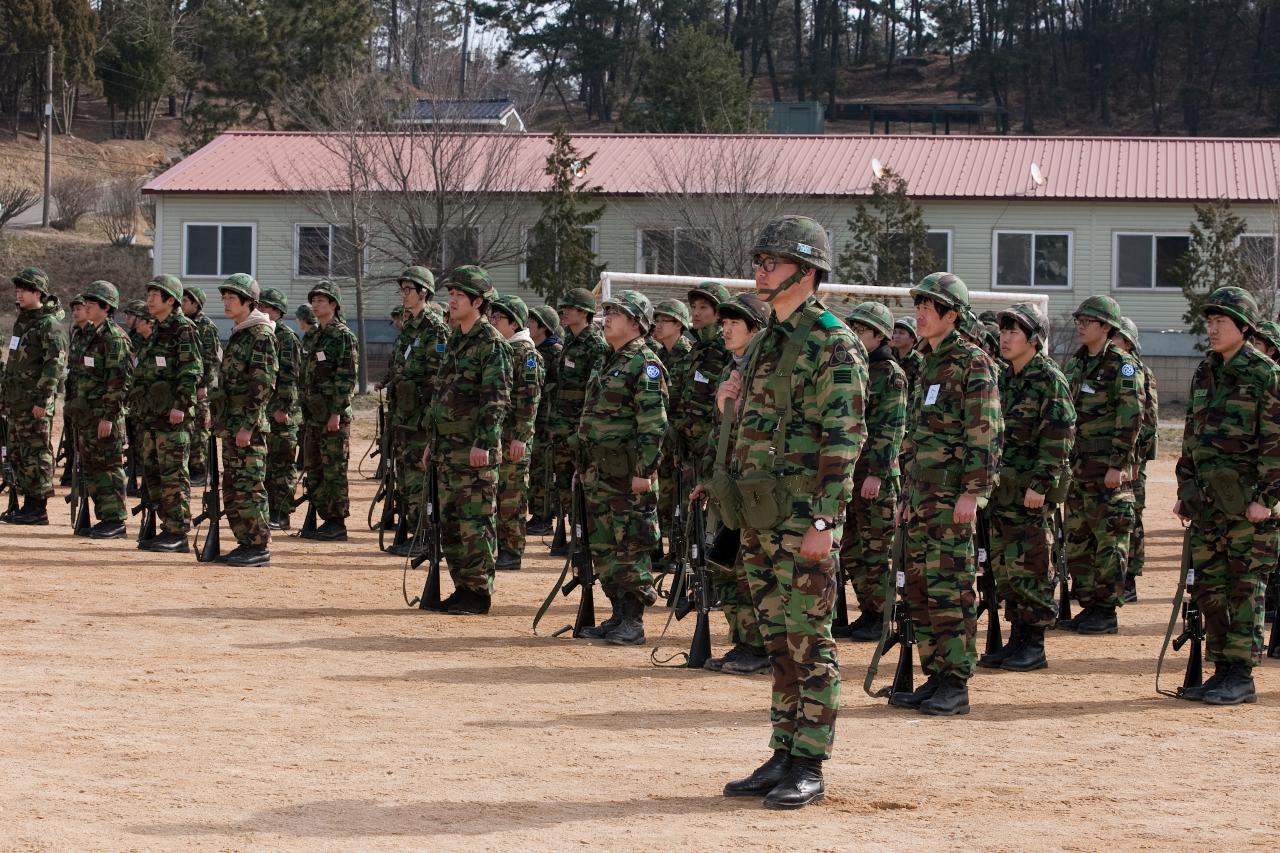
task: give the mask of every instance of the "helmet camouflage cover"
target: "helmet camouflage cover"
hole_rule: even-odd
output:
[[[219,286],[219,293],[232,293],[249,302],[258,302],[260,295],[260,286],[254,278],[245,273],[235,273],[224,280]]]
[[[669,317],[677,321],[686,329],[691,326],[691,318],[688,306],[683,302],[677,299],[665,299],[656,304],[652,310],[655,317],[659,315]]]
[[[556,311],[550,305],[541,305],[531,311],[531,316],[536,317],[542,326],[551,334],[559,335],[562,331]]]
[[[203,308],[206,302],[206,295],[203,289],[195,286],[184,285],[183,291],[183,295],[192,299],[199,307]]]
[[[12,277],[12,283],[16,286],[34,290],[45,295],[50,295],[50,287],[47,274],[40,268],[35,266],[26,266]]]
[[[701,283],[696,287],[688,292],[687,297],[691,304],[695,297],[704,299],[710,302],[713,308],[729,300],[730,296],[728,290],[719,282],[708,280]]]
[[[103,280],[96,280],[88,285],[80,296],[81,300],[92,300],[104,304],[112,309],[117,309],[119,305],[119,295],[118,290],[111,282]]]
[[[757,328],[761,328],[768,324],[773,310],[770,305],[753,292],[735,294],[732,299],[721,304],[717,308],[717,314],[721,319],[733,318],[745,321]]]
[[[895,323],[891,312],[885,305],[872,301],[867,301],[856,305],[846,319],[849,324],[858,323],[868,327],[878,334],[887,338],[891,336]]]
[[[1120,307],[1114,298],[1106,295],[1095,295],[1084,300],[1072,315],[1076,319],[1083,317],[1097,320],[1116,329],[1120,329],[1122,316]]]
[[[575,308],[593,314],[596,310],[596,300],[593,293],[585,288],[573,288],[566,293],[559,303],[561,308]]]
[[[1205,315],[1220,314],[1231,317],[1251,329],[1256,329],[1258,325],[1258,308],[1254,297],[1247,291],[1239,287],[1221,287],[1212,292],[1201,308]]]
[[[1034,303],[1015,303],[1007,309],[1001,310],[997,315],[998,322],[1010,320],[1018,324],[1030,340],[1046,341],[1048,330],[1048,322],[1043,313]]]
[[[505,295],[497,298],[492,306],[513,321],[518,329],[524,329],[527,325],[529,310],[523,299],[516,295]]]
[[[489,299],[495,296],[490,277],[487,271],[478,266],[472,265],[464,265],[453,270],[446,279],[445,286],[450,289],[456,289],[474,298],[477,297]]]
[[[261,290],[259,302],[278,311],[283,315],[287,313],[287,300],[283,292],[276,288],[266,288]]]
[[[340,290],[335,283],[327,279],[322,279],[312,286],[308,292],[308,301],[317,294],[324,295],[334,302],[337,307],[341,309],[342,303]]]
[[[180,303],[184,293],[184,286],[179,278],[171,274],[160,274],[147,281],[146,289],[154,289],[172,298],[175,302]]]
[[[632,290],[622,290],[609,299],[602,302],[602,308],[615,307],[619,309],[638,323],[642,331],[646,332],[652,327],[653,317],[653,310],[648,297],[638,291]]]
[[[430,294],[434,294],[435,290],[435,282],[434,277],[430,270],[422,266],[411,266],[407,268],[398,276],[397,281],[408,281],[425,290]]]
[[[951,272],[935,272],[922,279],[918,285],[910,290],[912,297],[925,296],[948,309],[955,310],[962,315],[969,313],[969,293],[966,285],[960,277]]]
[[[759,234],[751,250],[752,257],[763,254],[767,254],[788,259],[829,273],[831,269],[829,241],[825,229],[816,221],[808,217],[795,215],[785,215],[770,222]]]

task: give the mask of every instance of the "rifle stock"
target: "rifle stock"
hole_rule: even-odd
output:
[[[157,537],[157,527],[156,516],[144,476],[140,489],[140,503],[131,510],[131,516],[142,515],[136,542],[141,545]]]
[[[702,505],[696,501],[689,507],[686,558],[682,560],[682,567],[687,581],[681,586],[685,591],[684,601],[676,605],[674,613],[678,621],[692,611],[696,611],[695,627],[686,663],[687,668],[701,669],[711,656],[710,623],[710,614],[713,604],[706,550],[706,534],[705,511]]]
[[[82,454],[77,449],[70,451],[73,466],[72,487],[71,491],[64,500],[71,506],[71,520],[74,536],[88,536],[91,526],[88,496],[82,464]],[[73,435],[69,439],[64,432],[63,441],[75,444],[77,438]]]
[[[1197,687],[1203,683],[1203,646],[1205,635],[1202,615],[1195,600],[1194,588],[1188,587],[1188,598],[1182,602],[1183,631],[1172,643],[1172,648],[1179,652],[1185,644],[1191,643],[1186,670],[1181,690]]]
[[[7,420],[0,416],[0,478],[0,486],[7,494],[6,509],[4,515],[9,515],[18,511],[19,507],[19,501],[15,479],[15,473],[9,456]]]
[[[219,459],[216,437],[211,434],[207,444],[208,466],[208,475],[202,498],[202,511],[193,521],[193,527],[198,529],[201,524],[208,522],[208,528],[202,545],[196,549],[196,558],[198,562],[217,562],[221,556],[220,543],[220,522],[223,512],[221,501]]]
[[[304,472],[304,484],[303,493],[293,501],[291,509],[295,509],[304,503],[308,504],[306,514],[298,535],[302,538],[308,538],[317,531],[317,514],[314,502],[312,498],[312,478],[306,462],[307,431],[304,426],[299,447],[299,454]]]
[[[571,521],[571,531],[570,553],[574,569],[573,579],[562,588],[562,595],[567,596],[576,588],[580,588],[579,604],[574,623],[571,627],[573,637],[580,638],[582,629],[595,626],[594,593],[595,573],[587,539],[589,525],[584,488],[579,481],[573,489],[573,511]],[[571,628],[567,626],[555,635]]]
[[[907,554],[905,529],[900,524],[895,530],[890,571],[884,582],[884,606],[888,609],[892,600],[892,633],[888,621],[882,627],[881,640],[874,653],[865,677],[863,687],[865,693],[874,698],[891,698],[896,692],[912,692],[914,688],[914,628],[905,594]],[[873,690],[872,686],[876,676],[880,658],[897,644],[900,649],[892,685]]]
[[[673,496],[670,529],[670,560],[672,585],[667,595],[667,606],[675,609],[680,615],[676,618],[681,618],[692,606],[688,599],[686,558],[689,552],[688,518],[684,510],[682,495],[687,493],[683,461],[676,457],[673,461],[675,495]]]
[[[1071,619],[1072,615],[1070,588],[1070,577],[1066,554],[1066,545],[1065,526],[1062,505],[1055,505],[1053,515],[1053,548],[1052,553],[1055,569],[1055,575],[1058,586],[1058,612],[1057,617],[1059,622]]]
[[[991,552],[990,519],[985,509],[980,509],[977,514],[976,529],[977,557],[982,569],[980,580],[981,594],[978,608],[979,612],[986,610],[988,618],[984,653],[993,654],[1003,649],[1002,631],[1000,622],[999,599]]]
[[[430,524],[431,545],[428,551],[411,559],[411,566],[415,569],[419,568],[423,562],[429,561],[428,572],[421,595],[408,603],[410,607],[417,606],[420,610],[442,611],[441,582],[441,549],[439,504],[437,470],[433,461],[429,467],[426,486],[427,492],[427,501],[424,509]]]

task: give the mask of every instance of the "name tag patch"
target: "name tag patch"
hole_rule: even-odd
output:
[[[1081,390],[1085,393],[1089,394],[1096,393],[1094,387],[1090,384],[1086,382],[1081,384]]]
[[[326,361],[326,354],[322,351],[318,351],[316,354],[316,359],[318,362],[322,362]]]
[[[157,367],[167,367],[167,360],[165,356],[155,356],[155,363]]]
[[[84,366],[91,368],[95,366],[95,358],[91,356],[85,356],[83,360]]]
[[[708,383],[709,379],[699,371],[695,369],[694,379],[696,382],[703,383]]]
[[[940,384],[934,384],[928,388],[924,402],[924,405],[932,405],[936,403],[940,389]]]
[[[571,368],[575,366],[575,364],[572,360],[566,359],[564,363],[565,367]]]
[[[17,350],[20,344],[20,336],[12,336],[9,343],[9,349],[12,351]]]

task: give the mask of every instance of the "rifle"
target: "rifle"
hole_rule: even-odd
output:
[[[991,554],[990,522],[986,509],[982,508],[977,512],[975,537],[977,546],[977,557],[982,569],[979,585],[981,594],[978,606],[978,612],[987,610],[988,620],[984,653],[989,654],[997,653],[1003,648],[1002,631],[1000,622],[999,597]]]
[[[1051,556],[1053,561],[1058,589],[1058,618],[1059,623],[1072,618],[1070,587],[1070,577],[1066,554],[1066,541],[1064,517],[1061,504],[1054,506],[1052,524],[1053,543]]]
[[[841,628],[847,628],[849,624],[846,587],[847,581],[837,555],[836,579],[837,585],[836,598],[834,606],[832,622],[832,629]]]
[[[697,613],[694,632],[686,662],[688,668],[700,669],[711,656],[710,623],[709,615],[713,606],[711,584],[708,568],[706,534],[705,510],[700,501],[695,501],[691,505],[688,517],[687,546],[686,557],[682,560],[685,582],[682,586],[686,593],[682,601],[676,604],[674,610],[675,619],[680,620],[695,608]],[[677,494],[677,503],[681,502],[681,496]]]
[[[139,478],[141,466],[139,456],[139,442],[137,432],[137,427],[129,428],[126,421],[127,457],[127,480],[126,491],[129,496],[140,495]]]
[[[135,516],[141,514],[142,518],[139,527],[137,542],[140,546],[157,537],[157,523],[156,514],[151,499],[145,477],[144,476],[140,488],[140,503],[131,510],[130,515]]]
[[[384,440],[388,433],[385,397],[380,393],[379,405],[376,416],[375,433],[370,445],[366,450],[365,457],[370,459],[378,458],[378,465],[371,479],[383,479],[387,462],[390,457],[384,446]],[[357,469],[362,473],[364,457]]]
[[[221,555],[220,546],[220,521],[223,514],[219,484],[220,480],[218,447],[215,435],[211,433],[207,444],[208,466],[208,476],[202,496],[202,512],[193,519],[193,525],[197,530],[201,524],[207,521],[209,525],[203,544],[195,547],[197,562],[218,562]]]
[[[0,490],[7,492],[7,505],[3,516],[8,517],[19,510],[19,502],[14,469],[8,451],[8,428],[7,421],[0,416]]]
[[[543,484],[544,492],[541,518],[546,520],[550,525],[554,513],[558,517],[559,511],[557,505],[554,466],[554,453],[549,444],[542,452],[544,460]]]
[[[1274,569],[1269,579],[1267,594],[1273,598],[1272,626],[1265,655],[1270,658],[1280,658],[1280,618],[1280,564]]]
[[[688,575],[686,561],[690,545],[687,525],[689,521],[684,512],[684,503],[686,492],[686,483],[683,464],[677,459],[673,460],[675,493],[673,497],[669,538],[670,552],[669,560],[672,586],[667,595],[667,606],[687,613],[691,606],[688,601],[688,590],[684,581]]]
[[[295,509],[303,503],[307,503],[307,509],[303,524],[298,533],[299,538],[306,538],[317,531],[317,514],[315,505],[312,499],[312,490],[313,486],[310,472],[307,468],[305,448],[307,441],[307,432],[304,426],[299,447],[299,455],[303,458],[304,478],[304,487],[302,495],[293,500],[291,509]]]
[[[1156,689],[1159,694],[1176,698],[1182,695],[1185,689],[1201,685],[1203,681],[1203,642],[1205,638],[1203,619],[1194,595],[1195,571],[1192,561],[1191,530],[1188,526],[1184,533],[1182,564],[1178,587],[1173,602],[1173,608],[1157,662],[1156,679]],[[1161,690],[1160,679],[1165,655],[1180,611],[1183,623],[1183,631],[1171,644],[1176,652],[1189,642],[1193,644],[1189,653],[1187,668],[1182,686],[1175,691]],[[1190,591],[1190,597],[1185,596]]]
[[[82,453],[73,451],[72,456],[73,471],[71,491],[64,500],[71,506],[71,520],[74,536],[87,536],[91,527],[88,494],[82,464]],[[70,441],[76,442],[74,434]]]
[[[885,573],[883,594],[884,606],[886,610],[892,602],[892,635],[890,621],[885,621],[882,627],[881,638],[867,671],[863,686],[864,692],[873,698],[891,698],[894,693],[914,691],[914,627],[905,595],[906,537],[903,525],[896,528],[890,571]],[[899,647],[899,657],[891,685],[872,690],[881,657],[895,645]]]
[[[420,513],[418,529],[415,533],[415,542],[421,534],[423,516],[429,521],[431,529],[431,547],[425,552],[407,561],[407,565],[414,569],[419,568],[423,562],[430,561],[426,580],[421,595],[411,600],[407,597],[404,578],[402,576],[402,592],[405,596],[408,606],[424,610],[439,611],[443,609],[442,605],[440,580],[442,559],[437,471],[434,461],[429,466],[428,475],[425,487],[427,491],[426,500]]]
[[[569,555],[560,576],[535,616],[533,626],[534,634],[541,619],[558,593],[568,597],[576,587],[581,589],[579,604],[574,623],[563,627],[551,635],[558,636],[571,630],[573,638],[580,638],[582,629],[595,626],[593,587],[596,579],[592,559],[586,537],[590,521],[586,508],[585,493],[581,482],[574,482],[570,514],[570,529]],[[565,582],[571,568],[574,575],[569,581]]]

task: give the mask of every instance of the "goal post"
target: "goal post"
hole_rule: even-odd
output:
[[[734,279],[705,276],[679,276],[605,271],[601,273],[595,294],[602,300],[610,297],[615,290],[633,289],[642,292],[654,303],[668,299],[685,300],[689,291],[705,281],[716,281],[731,292],[755,289],[755,282],[751,279]],[[898,318],[913,311],[909,287],[888,287],[834,283],[822,283],[817,295],[837,317],[844,319],[857,304],[866,301],[883,302]],[[981,291],[969,290],[970,304],[976,314],[986,310],[999,310],[1021,302],[1035,303],[1049,319],[1049,297],[1044,294],[1007,291]]]

